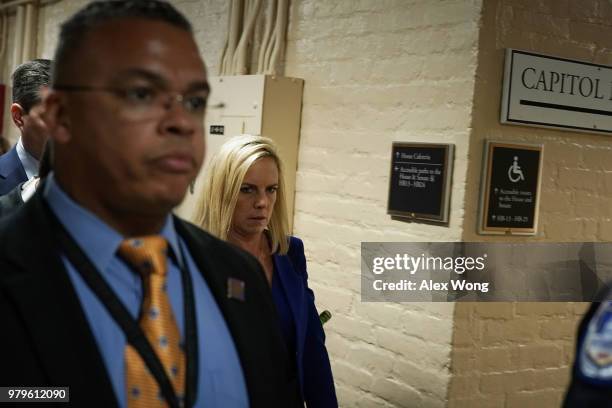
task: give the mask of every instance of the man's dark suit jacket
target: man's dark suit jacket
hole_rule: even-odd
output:
[[[76,294],[62,261],[51,228],[49,211],[40,190],[20,208],[0,221],[0,386],[70,386],[70,407],[117,407],[117,402],[100,353]],[[299,407],[299,388],[295,367],[289,361],[278,323],[271,295],[260,265],[251,256],[213,237],[192,225],[177,219],[175,225],[214,296],[232,334],[244,374],[251,407]],[[227,297],[227,280],[229,276],[245,282],[245,302]]]
[[[26,173],[16,151],[16,145],[10,151],[0,156],[0,195],[4,195],[8,193],[12,190],[19,184],[28,180]]]
[[[24,202],[21,193],[23,183],[20,183],[8,193],[4,195],[0,196],[0,218],[7,215],[21,206]]]

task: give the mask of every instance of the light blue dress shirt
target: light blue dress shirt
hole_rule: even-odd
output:
[[[166,238],[173,252],[180,257],[182,247],[193,283],[198,341],[198,373],[196,407],[248,407],[248,399],[244,377],[236,349],[228,328],[211,292],[182,239],[176,233],[172,216],[169,215],[160,234]],[[58,219],[81,248],[133,317],[137,318],[143,296],[140,277],[123,263],[116,254],[123,237],[93,214],[73,201],[61,188],[51,173],[47,178],[43,194]],[[123,332],[104,306],[90,289],[70,262],[63,256],[64,262],[100,351],[120,406],[126,408],[124,353],[126,338]],[[171,305],[183,342],[184,332],[183,297],[180,270],[173,260],[169,258],[167,285]]]
[[[23,144],[22,138],[20,137],[16,145],[16,151],[28,179],[29,180],[38,175],[39,165],[39,161],[26,150]]]

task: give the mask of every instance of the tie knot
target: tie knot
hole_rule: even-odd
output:
[[[162,236],[158,235],[132,238],[122,241],[119,248],[119,254],[133,267],[140,273],[146,276],[150,274],[165,275],[167,270],[166,263],[168,243]]]

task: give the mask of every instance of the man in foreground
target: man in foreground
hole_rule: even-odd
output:
[[[0,322],[4,331],[0,339],[0,385],[69,386],[71,405],[93,407],[248,407],[294,407],[299,399],[297,380],[287,357],[264,275],[254,259],[171,215],[200,168],[204,153],[203,121],[208,90],[207,76],[188,21],[167,2],[134,0],[91,3],[62,25],[50,92],[45,99],[45,118],[53,145],[53,170],[31,200],[0,222]]]

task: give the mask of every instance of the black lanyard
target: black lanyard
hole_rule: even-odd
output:
[[[184,404],[180,404],[174,389],[166,373],[162,364],[138,323],[131,315],[86,255],[64,228],[51,210],[47,207],[53,229],[59,241],[59,246],[75,269],[102,303],[126,336],[128,343],[134,347],[141,357],[158,384],[162,393],[171,408],[187,407],[194,406],[197,390],[197,364],[198,360],[197,335],[195,316],[195,306],[192,282],[183,248],[179,241],[182,262],[179,262],[183,290],[184,312],[184,324],[185,346],[184,351],[186,363],[186,384]]]

